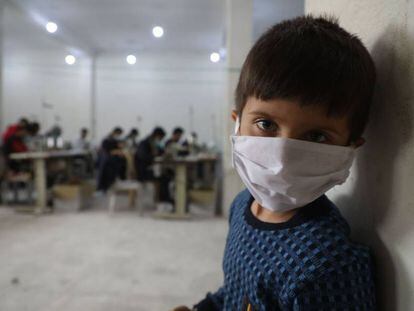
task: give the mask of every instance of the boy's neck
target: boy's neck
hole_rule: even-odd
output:
[[[269,223],[283,223],[288,221],[297,213],[298,209],[291,210],[283,212],[281,212],[271,211],[263,207],[255,200],[251,204],[250,208],[252,213],[255,217],[261,221]]]

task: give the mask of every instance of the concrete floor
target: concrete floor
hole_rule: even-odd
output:
[[[203,297],[207,291],[217,289],[222,281],[221,262],[227,228],[227,220],[204,216],[198,216],[188,221],[173,221],[154,219],[149,215],[141,217],[134,211],[119,211],[111,215],[104,208],[75,213],[56,213],[49,215],[37,216],[15,213],[11,208],[1,207],[0,212],[0,311],[46,310],[101,311],[109,310],[162,311],[170,310],[173,306],[184,304],[191,305]]]

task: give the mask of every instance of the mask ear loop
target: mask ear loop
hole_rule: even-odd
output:
[[[239,129],[240,131],[240,118],[238,117],[237,116],[235,124],[234,135],[238,135]]]
[[[234,136],[238,136],[238,133],[240,129],[240,119],[241,118],[237,117],[235,122],[234,135]],[[231,163],[233,168],[237,167],[235,166],[234,149],[234,142],[233,138],[231,138],[231,142],[233,151],[232,150],[231,157]]]

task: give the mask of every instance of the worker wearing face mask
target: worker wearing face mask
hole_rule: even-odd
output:
[[[116,127],[103,141],[99,152],[98,167],[98,186],[96,190],[106,192],[110,187],[116,180],[117,178],[124,179],[126,178],[126,160],[122,149],[123,147],[123,143],[121,140],[121,136],[123,132],[122,128]]]
[[[162,141],[166,134],[165,130],[160,127],[155,127],[152,133],[139,143],[134,159],[137,180],[141,182],[154,181],[159,185],[159,201],[164,202],[173,203],[169,191],[169,183],[172,179],[170,177],[162,173],[157,176],[154,171],[154,167],[153,166],[155,158],[163,154]]]

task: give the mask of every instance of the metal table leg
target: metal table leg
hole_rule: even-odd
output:
[[[187,195],[187,168],[186,164],[179,164],[175,166],[175,215],[179,217],[186,215]]]
[[[154,216],[159,218],[176,219],[189,219],[190,215],[186,212],[187,198],[187,165],[184,163],[176,163],[174,171],[175,171],[175,192],[174,196],[175,200],[175,213],[167,212],[159,212],[154,214]]]
[[[33,160],[35,161],[34,162],[35,184],[37,197],[36,198],[36,204],[35,213],[36,213],[40,214],[45,212],[47,204],[47,193],[46,176],[45,159],[43,158],[37,158]]]

